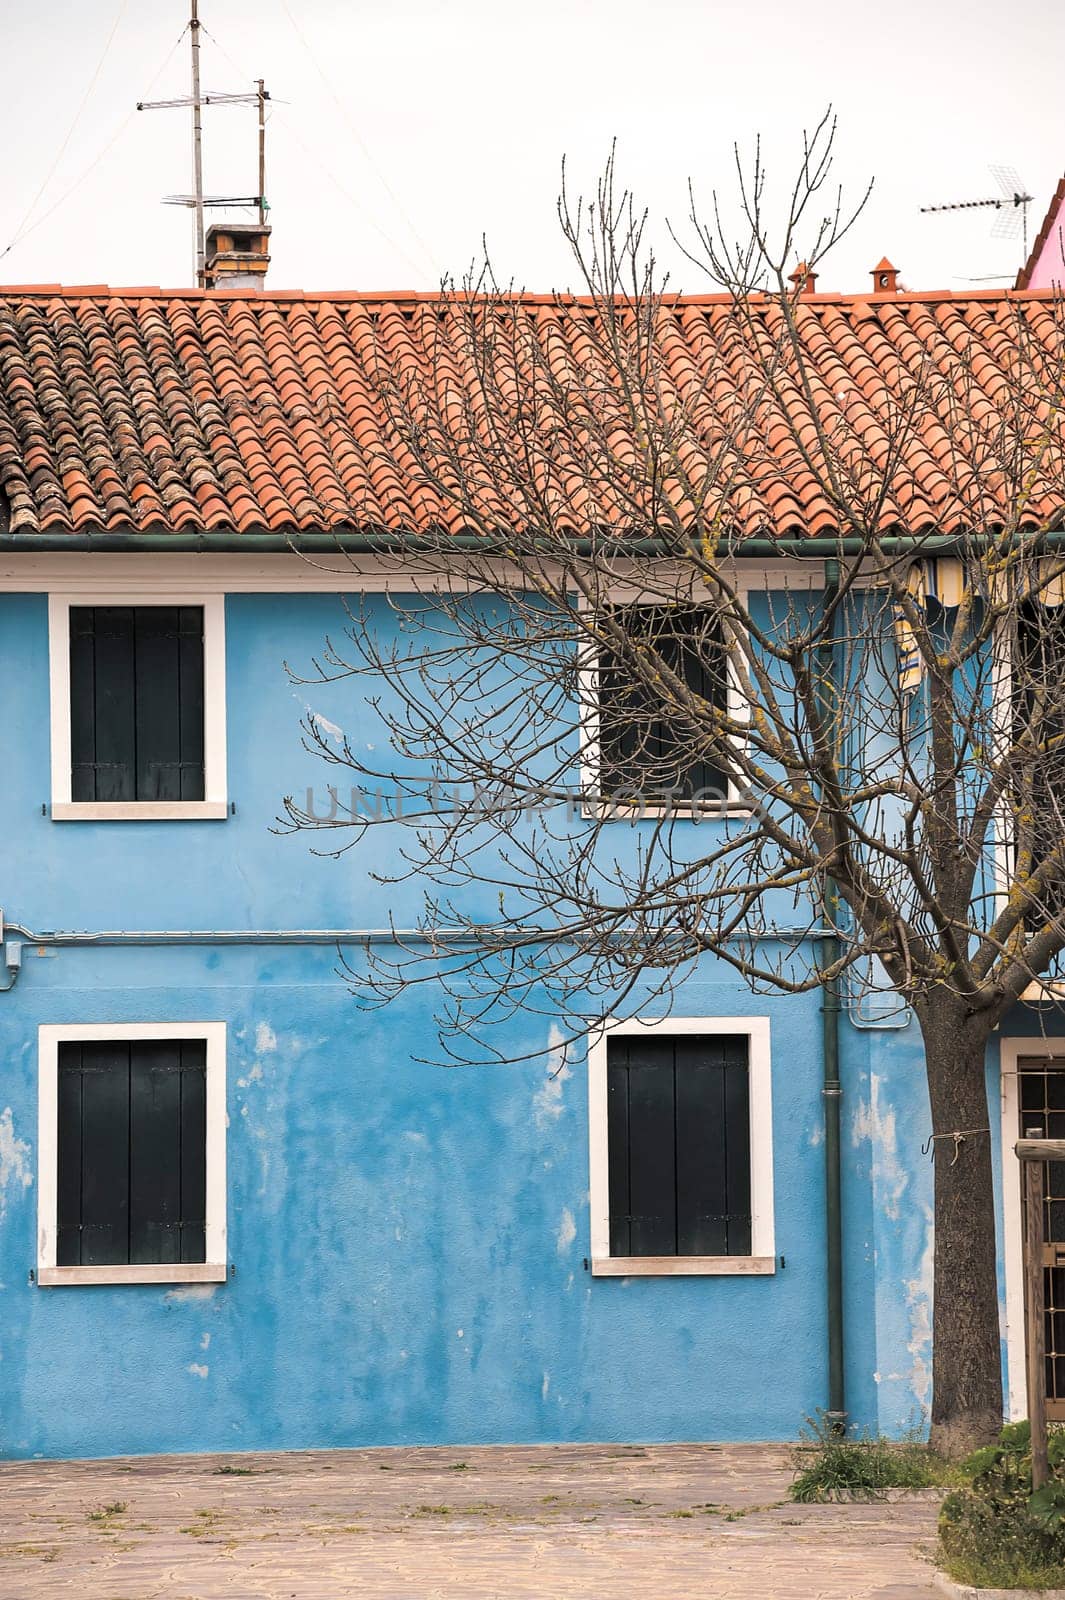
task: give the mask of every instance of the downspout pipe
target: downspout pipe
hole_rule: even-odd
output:
[[[843,1431],[846,1426],[844,1375],[844,1340],[841,1175],[841,1106],[842,1088],[839,1073],[839,1042],[841,1009],[838,977],[824,979],[822,990],[822,1029],[824,1134],[826,1193],[826,1263],[827,1287],[828,1421],[835,1430]],[[838,959],[840,946],[838,936],[833,935],[822,941],[823,959],[826,967]]]
[[[842,1432],[846,1426],[844,1363],[843,1258],[841,1180],[840,980],[837,975],[822,977],[822,1087],[825,1163],[828,1397],[827,1420],[834,1430]],[[824,706],[834,727],[839,693],[833,620],[820,646],[820,679]],[[820,941],[822,969],[826,975],[840,958],[839,933],[827,930]],[[828,930],[837,929],[839,905],[835,882],[825,878],[823,918]],[[827,611],[839,594],[839,563],[834,559],[826,562],[823,602]]]

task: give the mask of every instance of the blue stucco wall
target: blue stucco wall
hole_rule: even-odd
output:
[[[588,1094],[579,1061],[552,1077],[552,1063],[446,1069],[416,1061],[433,1050],[433,992],[416,989],[383,1011],[360,1010],[337,974],[331,949],[28,949],[17,989],[0,998],[0,1450],[11,1456],[447,1442],[791,1437],[825,1398],[824,1194],[819,997],[752,996],[724,965],[706,960],[676,998],[678,1015],[768,1015],[773,1025],[775,1247],[786,1263],[770,1278],[593,1279],[588,1272]],[[300,749],[299,716],[311,708],[357,737],[380,737],[352,687],[294,690],[281,662],[305,663],[344,622],[336,596],[231,596],[227,601],[229,786],[237,813],[224,823],[53,824],[41,811],[49,792],[46,599],[0,596],[0,671],[8,685],[2,739],[0,902],[8,916],[35,928],[369,927],[416,920],[418,887],[373,884],[363,849],[332,861],[270,831],[284,795],[324,781],[320,767]],[[37,1289],[29,1280],[35,1263],[37,1028],[41,1022],[224,1020],[228,1026],[228,1223],[232,1279],[222,1286]],[[856,1421],[897,1431],[919,1421],[928,1394],[931,1166],[920,1154],[928,1119],[916,1030],[863,1033],[843,1024],[848,1399]],[[510,1023],[511,1041],[551,1043],[545,1018]]]

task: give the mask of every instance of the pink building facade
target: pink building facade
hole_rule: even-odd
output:
[[[1017,289],[1052,289],[1065,287],[1065,175],[1058,185],[1026,263],[1018,275],[1016,285]]]

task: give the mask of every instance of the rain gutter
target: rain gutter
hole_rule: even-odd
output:
[[[189,533],[163,531],[117,532],[55,531],[36,533],[0,533],[0,554],[93,551],[101,553],[225,553],[364,554],[439,555],[448,550],[477,552],[502,558],[551,557],[557,550],[546,544],[518,551],[503,538],[494,541],[479,533],[439,531],[429,537],[379,530],[322,532],[212,531]],[[869,540],[857,536],[831,537],[794,535],[777,538],[757,537],[715,543],[714,554],[762,560],[783,557],[826,559],[860,556],[870,550]],[[1002,534],[969,532],[956,534],[885,534],[876,541],[876,552],[888,555],[915,553],[928,557],[966,550],[1002,547]],[[680,553],[675,541],[651,537],[613,540],[576,536],[568,546],[575,555],[604,557],[651,556],[675,557]],[[1035,529],[1016,535],[1028,549],[1065,549],[1065,528],[1046,531]],[[702,548],[697,540],[692,541],[693,552]]]

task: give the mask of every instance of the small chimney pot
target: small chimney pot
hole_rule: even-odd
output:
[[[796,294],[802,297],[813,295],[816,291],[816,281],[818,274],[807,265],[806,261],[801,261],[790,276],[788,281],[794,286]]]
[[[885,255],[872,271],[873,289],[873,294],[894,294],[899,292],[898,278],[898,270]]]

